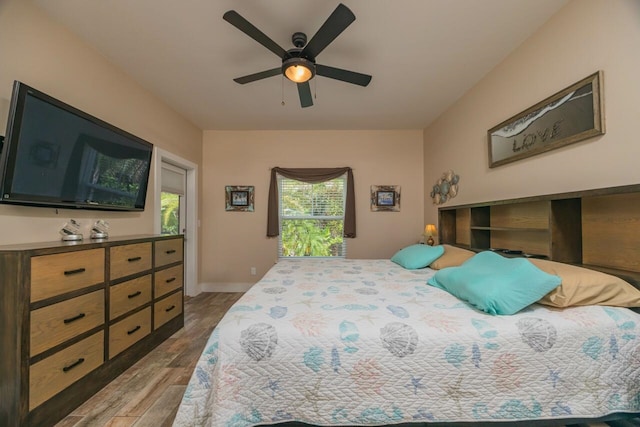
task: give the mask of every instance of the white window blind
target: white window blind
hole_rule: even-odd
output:
[[[279,192],[279,214],[280,218],[279,251],[279,257],[299,257],[303,256],[326,257],[344,257],[346,253],[346,244],[343,234],[346,193],[346,175],[323,183],[312,184],[278,176]]]
[[[170,164],[162,162],[161,185],[161,191],[181,195],[184,195],[186,191],[186,171]]]

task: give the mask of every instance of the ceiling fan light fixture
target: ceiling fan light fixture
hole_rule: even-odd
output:
[[[315,76],[315,63],[304,58],[296,57],[283,61],[282,70],[285,76],[290,80],[296,83],[303,83],[308,81]]]
[[[341,2],[307,43],[307,34],[298,31],[292,35],[291,41],[295,47],[287,50],[284,49],[234,10],[230,10],[223,14],[223,19],[276,55],[281,59],[281,66],[233,79],[237,84],[245,84],[275,76],[281,75],[296,83],[301,107],[309,107],[313,105],[313,100],[310,86],[308,82],[316,75],[361,86],[367,86],[371,80],[372,76],[326,65],[316,64],[316,57],[356,19],[352,11]]]

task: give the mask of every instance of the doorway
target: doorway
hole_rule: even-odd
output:
[[[197,241],[199,222],[197,215],[197,168],[196,164],[159,148],[155,148],[154,169],[155,194],[154,219],[154,234],[183,234],[185,239],[184,264],[185,278],[185,295],[194,296],[201,292],[198,282],[198,264]]]

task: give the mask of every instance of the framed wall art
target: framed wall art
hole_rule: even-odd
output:
[[[489,164],[491,168],[532,156],[600,135],[605,134],[605,127],[603,103],[603,71],[598,71],[494,127],[488,131]]]
[[[225,201],[226,211],[233,211],[254,212],[254,186],[225,186]]]
[[[373,185],[371,187],[371,211],[400,211],[400,186],[390,185],[383,186]]]

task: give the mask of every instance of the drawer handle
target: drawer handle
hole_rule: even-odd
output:
[[[65,319],[62,321],[66,324],[68,324],[83,318],[87,315],[84,313],[79,313],[79,314],[73,317]]]
[[[137,257],[128,258],[128,262],[134,262],[139,261],[143,258],[141,256],[137,256]]]
[[[141,329],[141,326],[140,325],[136,326],[136,327],[129,331],[127,331],[127,334],[130,335],[134,333],[140,329]]]
[[[82,273],[86,271],[86,269],[84,268],[77,268],[79,269],[64,271],[64,275],[67,276]]]
[[[173,310],[175,307],[175,305],[170,306],[169,308],[165,309],[165,312],[169,312]]]
[[[172,254],[176,252],[176,250],[170,249],[172,250],[167,250],[166,253],[167,255]]]
[[[71,364],[62,368],[63,372],[67,372],[81,364],[86,360],[83,358],[79,358],[78,360]]]
[[[170,283],[176,280],[176,279],[177,278],[173,277],[168,279],[167,278],[166,283]]]
[[[141,295],[141,291],[137,291],[132,294],[129,294],[128,297],[130,299],[138,296]]]

